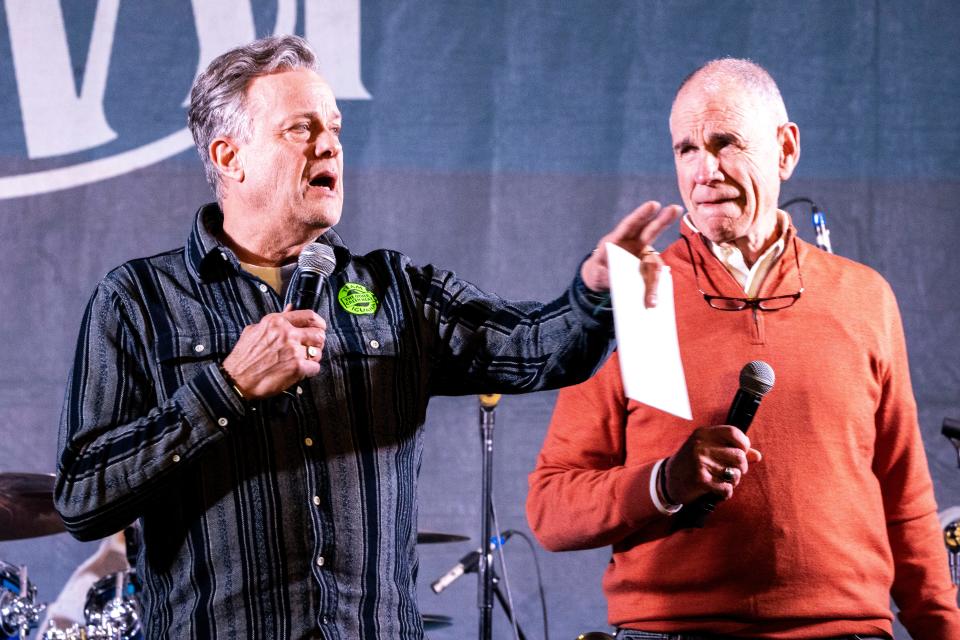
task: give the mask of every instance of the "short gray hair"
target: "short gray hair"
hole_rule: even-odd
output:
[[[758,63],[748,59],[726,57],[706,62],[691,73],[684,79],[677,91],[677,98],[685,87],[695,79],[702,81],[708,92],[714,90],[724,84],[733,83],[751,92],[765,102],[771,108],[771,114],[782,124],[788,121],[786,106],[776,83],[770,73]]]
[[[220,175],[209,154],[209,144],[218,136],[231,136],[242,142],[249,139],[250,129],[246,109],[246,90],[250,81],[257,77],[283,71],[305,68],[320,73],[316,56],[307,42],[298,36],[283,35],[263,38],[228,51],[214,59],[196,79],[191,90],[187,122],[203,164],[207,180],[219,200],[222,196],[222,183]]]

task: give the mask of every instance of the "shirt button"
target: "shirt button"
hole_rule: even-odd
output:
[[[312,500],[314,505],[316,506],[320,506],[321,502],[321,500],[319,496],[314,496]]]
[[[304,444],[308,447],[312,447],[313,446],[313,442],[312,438],[308,437],[307,436],[304,440]]]
[[[296,388],[296,392],[298,395],[302,395],[303,393],[303,389],[302,387],[298,385]]]
[[[380,343],[378,340],[374,339],[369,343],[372,348],[377,349],[380,347]]]
[[[181,458],[178,454],[174,454],[172,457],[172,461],[176,463],[180,461],[181,459]]]
[[[204,352],[205,348],[206,347],[202,344],[196,344],[194,347],[194,351],[198,353]]]
[[[220,417],[217,421],[218,425],[222,427],[226,427],[228,424],[228,419],[224,417]]]
[[[265,284],[262,283],[258,285],[258,286],[261,291],[261,292],[266,293],[268,290],[268,286]]]
[[[322,615],[320,619],[321,624],[326,625],[330,624],[331,620],[329,616],[325,615]]]
[[[325,558],[322,556],[318,556],[316,560],[316,564],[321,567],[324,566],[325,562]],[[328,619],[326,618],[328,617],[324,616],[324,620]]]

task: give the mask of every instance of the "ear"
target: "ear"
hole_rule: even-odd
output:
[[[779,174],[781,181],[785,181],[790,178],[799,160],[800,154],[800,136],[798,126],[792,122],[788,122],[780,127],[778,135],[778,140],[780,152],[779,165]]]
[[[239,157],[239,148],[230,138],[224,137],[217,137],[210,144],[208,150],[211,159],[224,181],[234,180],[237,181],[243,181],[244,177],[244,172],[242,164]]]

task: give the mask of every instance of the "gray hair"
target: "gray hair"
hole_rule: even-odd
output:
[[[187,123],[202,161],[207,180],[219,200],[222,196],[222,183],[220,175],[209,154],[209,145],[218,136],[231,136],[242,142],[249,140],[250,124],[246,111],[246,90],[250,81],[257,77],[283,71],[305,68],[319,73],[319,65],[315,54],[304,39],[292,34],[263,38],[228,51],[214,59],[196,79],[190,92],[190,104],[187,114]]]
[[[677,91],[677,98],[685,87],[694,80],[701,81],[706,92],[714,92],[724,85],[734,84],[750,92],[763,101],[770,109],[771,115],[782,124],[788,121],[787,111],[783,99],[776,83],[770,73],[760,65],[749,59],[727,57],[709,61],[697,68],[684,79]]]

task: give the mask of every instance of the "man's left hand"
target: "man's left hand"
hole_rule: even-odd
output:
[[[656,295],[659,272],[664,265],[658,253],[653,250],[652,243],[660,233],[677,219],[684,209],[678,205],[671,205],[661,208],[660,203],[655,201],[649,201],[644,203],[620,221],[615,229],[601,238],[594,252],[581,266],[581,277],[588,288],[596,292],[608,291],[610,287],[606,243],[610,242],[619,246],[641,259],[641,271],[646,287],[645,306],[652,307],[656,305]]]

